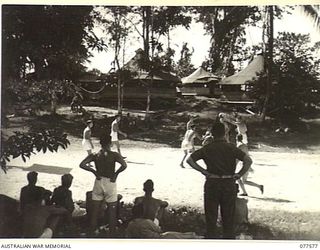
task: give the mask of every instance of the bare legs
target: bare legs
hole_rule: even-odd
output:
[[[247,196],[248,195],[244,184],[259,188],[262,194],[263,194],[264,190],[264,186],[256,183],[252,181],[248,181],[247,179],[249,174],[249,172],[245,173],[238,181],[238,182],[243,193],[240,195],[245,196]]]
[[[94,234],[94,233],[97,228],[97,224],[100,208],[101,210],[102,201],[97,201],[93,200],[91,201],[90,222],[90,228],[89,230],[90,234]]]
[[[193,148],[188,150],[184,150],[184,155],[180,164],[181,167],[184,168],[185,168],[183,162],[184,164],[184,161],[188,155],[194,152],[195,151],[194,146]]]
[[[117,202],[110,202],[112,203],[107,203],[108,208],[107,209],[107,215],[109,227],[110,236],[113,237],[115,236],[116,230],[117,217],[116,214],[117,206]],[[101,207],[103,203],[102,201],[98,201],[92,200],[91,212],[90,219],[90,233],[93,234],[97,228],[97,224],[99,216],[99,214],[101,211]]]
[[[186,158],[188,154],[188,151],[186,150],[184,150],[184,155],[180,164],[181,167],[184,168],[185,168],[183,162],[184,164],[184,161]]]
[[[110,234],[111,237],[114,237],[116,233],[116,229],[117,219],[116,215],[117,213],[117,202],[113,202],[111,203],[107,203],[108,207],[108,218]]]
[[[112,141],[112,146],[116,145],[118,153],[122,156],[120,148],[120,144],[119,141]]]

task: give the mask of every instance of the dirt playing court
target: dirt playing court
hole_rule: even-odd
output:
[[[183,169],[178,165],[183,155],[180,149],[170,147],[164,144],[158,144],[139,141],[121,140],[123,154],[127,157],[128,168],[118,176],[118,190],[126,203],[132,202],[135,197],[142,194],[142,183],[149,178],[155,182],[155,189],[154,196],[168,201],[170,205],[176,207],[189,206],[203,210],[203,202],[202,191],[204,179],[201,174],[189,167]],[[255,171],[251,176],[252,180],[265,185],[265,192],[262,196],[258,189],[247,186],[247,190],[249,194],[248,203],[249,208],[256,208],[264,210],[275,209],[290,211],[320,211],[320,200],[316,198],[320,189],[320,156],[314,152],[299,151],[281,152],[264,152],[257,150],[250,152],[254,162],[253,167]],[[79,168],[79,163],[86,155],[81,146],[81,139],[69,136],[71,144],[67,150],[60,150],[56,153],[39,153],[33,156],[25,163],[19,158],[10,161],[8,174],[0,173],[1,193],[19,199],[20,188],[27,184],[26,176],[27,172],[33,170],[39,172],[38,181],[39,185],[51,190],[60,184],[60,176],[65,173],[70,173],[75,177],[71,188],[74,200],[85,200],[85,192],[92,189],[94,178],[92,174]],[[99,148],[99,142],[94,140],[96,152]]]

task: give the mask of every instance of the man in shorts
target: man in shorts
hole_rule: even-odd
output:
[[[181,149],[183,150],[184,154],[184,155],[181,161],[180,166],[185,169],[184,165],[184,161],[188,155],[188,154],[193,152],[195,151],[194,144],[194,140],[196,137],[200,140],[202,139],[195,129],[195,124],[192,124],[189,129],[185,132],[184,138],[181,144]]]
[[[236,183],[237,180],[248,171],[252,163],[252,159],[248,155],[231,143],[227,143],[225,136],[225,128],[223,124],[219,122],[217,122],[213,125],[211,130],[214,140],[200,149],[191,154],[187,161],[190,166],[204,175],[206,178],[204,189],[204,205],[206,220],[207,233],[206,237],[215,239],[220,237],[217,234],[216,225],[218,214],[218,208],[220,207],[223,225],[223,239],[235,239],[234,224],[234,220],[235,206],[238,189]],[[238,173],[235,173],[236,169],[236,159],[243,161],[242,167]],[[197,163],[198,160],[203,160],[206,166],[206,170]]]
[[[92,120],[88,120],[87,123],[87,127],[84,129],[83,134],[83,138],[82,143],[83,149],[85,149],[89,155],[90,154],[91,154],[94,147],[93,144],[91,137],[92,131],[91,129],[93,128],[94,124]]]
[[[127,134],[121,131],[119,127],[121,119],[121,115],[119,114],[117,115],[116,115],[114,120],[111,125],[111,130],[110,134],[111,138],[112,146],[115,145],[116,145],[118,153],[121,155],[120,146],[118,135],[120,134],[124,136],[125,137],[127,137]]]
[[[245,184],[248,185],[258,188],[261,192],[262,195],[264,191],[264,185],[261,185],[255,182],[251,181],[248,180],[249,173],[251,172],[251,173],[255,171],[250,167],[250,168],[238,181],[241,191],[242,189],[242,194],[239,195],[242,196],[248,196],[248,194],[245,187]],[[237,143],[237,147],[247,154],[249,154],[248,147],[248,145],[247,144],[243,142],[243,138],[242,134],[238,134],[236,138]]]
[[[108,208],[108,214],[110,234],[111,236],[115,236],[116,224],[116,209],[118,197],[117,190],[116,180],[120,172],[124,171],[127,167],[127,164],[119,153],[110,150],[111,144],[111,137],[108,135],[104,137],[101,137],[100,142],[101,146],[101,150],[97,153],[92,154],[87,156],[80,164],[80,168],[93,173],[96,177],[92,193],[92,202],[90,224],[90,233],[94,233],[97,227],[97,220],[101,205],[104,199],[107,204]],[[121,165],[116,171],[116,162],[117,162]],[[90,166],[91,161],[95,163],[95,170],[91,164]]]

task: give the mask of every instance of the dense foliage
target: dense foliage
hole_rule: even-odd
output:
[[[59,147],[66,149],[70,143],[68,139],[66,134],[61,131],[57,130],[41,130],[43,131],[25,133],[17,132],[6,140],[2,137],[1,144],[1,157],[0,159],[1,167],[6,173],[7,167],[7,162],[9,162],[11,157],[14,158],[21,157],[25,163],[26,158],[30,158],[31,155],[41,151],[45,153],[48,151],[53,152],[57,152]]]
[[[191,58],[194,52],[194,49],[190,50],[187,43],[184,43],[181,50],[180,55],[180,59],[179,59],[175,68],[175,70],[178,76],[182,78],[183,77],[185,77],[191,74],[195,69],[194,65],[191,62]]]
[[[20,78],[25,76],[29,71],[33,71],[38,79],[75,79],[79,73],[85,69],[83,64],[90,55],[88,51],[88,47],[93,47],[102,42],[94,38],[92,31],[94,18],[90,14],[93,8],[92,6],[71,6],[13,5],[4,5],[2,8],[2,31],[3,61],[2,65],[4,79],[11,78]]]
[[[271,116],[280,118],[288,122],[307,114],[314,109],[319,108],[320,100],[320,69],[319,65],[320,59],[313,56],[314,52],[319,49],[316,43],[313,47],[310,44],[310,35],[294,34],[295,33],[281,32],[275,40],[274,45],[274,66],[273,70],[274,76],[272,91],[268,111]],[[262,103],[266,88],[266,76],[262,76],[258,82],[253,84],[252,95]]]

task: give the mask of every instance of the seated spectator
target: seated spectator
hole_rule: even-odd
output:
[[[40,189],[35,189],[33,193],[33,201],[25,206],[22,220],[23,224],[22,229],[23,227],[23,237],[28,238],[52,238],[54,232],[56,227],[59,220],[59,216],[62,216],[68,213],[67,209],[60,207],[60,208],[53,206],[48,206],[44,205],[44,190]]]
[[[132,214],[133,218],[131,222],[130,221],[126,230],[126,238],[139,238],[146,239],[150,238],[157,239],[194,239],[203,238],[196,235],[195,233],[191,232],[182,233],[178,232],[168,232],[162,233],[161,228],[157,225],[151,220],[144,217],[144,207],[142,203],[139,203],[132,208]]]
[[[76,223],[80,221],[82,216],[86,214],[85,209],[81,208],[78,204],[74,203],[72,197],[72,192],[69,188],[72,186],[73,176],[70,174],[64,174],[61,178],[61,186],[55,188],[52,196],[51,203],[57,206],[67,209],[69,213],[65,216],[63,218],[60,222],[58,228],[59,233],[61,233],[65,236],[73,236],[76,230],[75,222]]]
[[[54,189],[53,194],[51,200],[52,204],[53,204],[66,208],[71,214],[74,210],[74,203],[72,197],[72,191],[68,189],[71,187],[73,179],[73,176],[70,174],[66,174],[61,177],[61,186],[58,187]]]
[[[131,222],[129,222],[126,232],[127,239],[128,238],[160,238],[161,232],[161,228],[153,222],[153,220],[148,219],[144,218],[144,207],[142,203],[138,203],[138,204],[133,206],[132,211],[132,218],[133,218]]]
[[[144,183],[143,188],[145,194],[144,196],[138,197],[135,198],[134,203],[136,205],[141,203],[143,204],[144,214],[144,218],[146,218],[156,222],[158,224],[162,217],[164,210],[168,205],[168,202],[157,199],[152,197],[152,194],[154,190],[154,184],[152,180],[149,179]]]
[[[52,193],[51,191],[47,190],[42,187],[38,186],[36,186],[38,173],[34,171],[27,173],[27,175],[28,185],[27,185],[22,188],[21,187],[20,198],[20,207],[21,211],[23,211],[26,205],[34,202],[35,198],[35,194],[37,190],[41,190],[42,191],[44,195],[44,199],[46,204],[50,201],[50,197]]]

